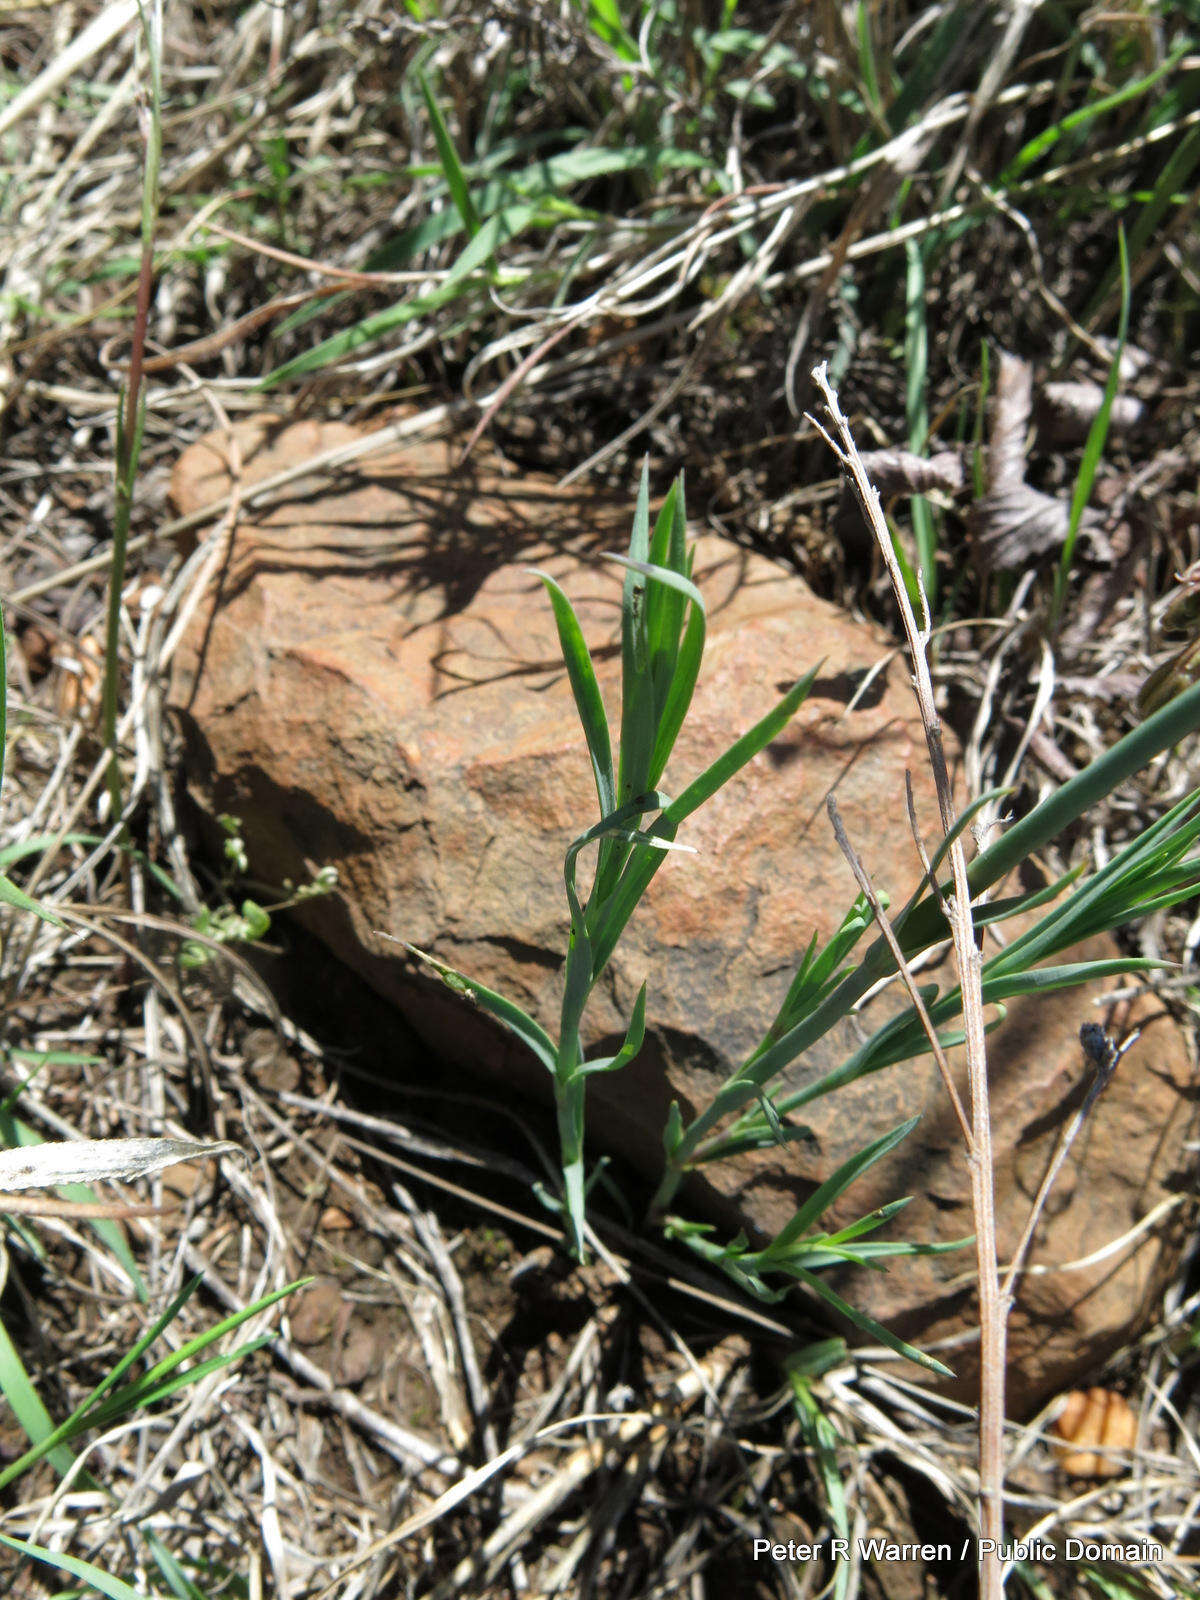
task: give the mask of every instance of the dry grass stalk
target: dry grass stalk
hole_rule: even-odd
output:
[[[944,907],[952,934],[962,997],[971,1116],[968,1155],[975,1232],[981,1339],[980,1470],[981,1536],[993,1546],[981,1555],[981,1600],[999,1600],[1003,1587],[998,1547],[1002,1538],[1004,1514],[1004,1397],[1006,1330],[996,1245],[993,1166],[981,979],[981,957],[975,941],[965,852],[960,838],[953,840],[949,852],[954,888]],[[928,614],[918,628],[881,507],[822,363],[812,376],[824,399],[836,438],[825,435],[853,484],[892,581],[893,591],[901,614],[914,672],[914,681],[945,835],[950,836],[955,820],[953,795],[926,654],[929,637]]]

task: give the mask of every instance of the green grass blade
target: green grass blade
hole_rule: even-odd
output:
[[[647,592],[647,641],[650,679],[656,713],[664,705],[674,674],[684,613],[687,603],[686,595],[669,585],[657,584]],[[687,576],[687,558],[685,546],[686,519],[682,474],[672,486],[660,511],[650,549],[649,562],[651,566]]]
[[[677,657],[660,715],[657,735],[651,755],[649,779],[655,785],[660,781],[681,728],[691,704],[706,642],[706,618],[703,606],[693,605],[690,611],[683,641]]]
[[[1146,92],[1168,75],[1191,46],[1190,41],[1185,41],[1148,74],[1125,85],[1111,94],[1093,102],[1068,115],[1026,143],[1001,176],[1001,186],[1010,185],[1030,166],[1037,161],[1065,135]]]
[[[631,1062],[641,1049],[645,1034],[646,983],[643,983],[636,1000],[624,1040],[616,1055],[587,1061],[579,1070],[578,1076],[592,1075],[620,1070]]]
[[[1051,612],[1052,627],[1057,627],[1064,605],[1074,550],[1084,511],[1090,497],[1098,465],[1106,443],[1112,406],[1120,383],[1120,365],[1127,337],[1130,311],[1130,285],[1129,260],[1123,226],[1118,225],[1118,245],[1121,285],[1121,303],[1117,340],[1100,408],[1089,429],[1071,503],[1067,533],[1059,561]]]
[[[149,1374],[111,1395],[87,1419],[89,1425],[107,1427],[124,1415],[148,1409],[208,1376],[238,1362],[272,1343],[276,1335],[267,1333],[256,1337],[232,1351],[212,1356],[182,1371],[172,1369],[157,1376]]]
[[[439,159],[452,200],[469,235],[473,237],[480,228],[480,220],[472,199],[464,171],[439,107],[424,73],[418,73],[418,81],[425,103]]]
[[[616,810],[616,793],[611,746],[607,718],[591,658],[577,617],[566,594],[551,576],[531,568],[542,581],[549,595],[554,612],[560,644],[592,765],[601,817]]]
[[[167,1307],[91,1392],[63,1422],[53,1427],[50,1433],[39,1438],[26,1453],[0,1470],[0,1489],[19,1477],[38,1460],[57,1449],[59,1445],[76,1436],[88,1426],[91,1413],[163,1331],[198,1287],[202,1279],[195,1277],[179,1291]]]
[[[829,1521],[836,1535],[848,1541],[850,1536],[849,1510],[837,1455],[838,1435],[812,1392],[811,1380],[799,1372],[788,1370],[788,1377],[793,1391],[795,1415],[814,1462],[824,1492]],[[849,1561],[835,1563],[832,1600],[845,1600],[854,1568]]]
[[[36,1544],[24,1542],[0,1533],[0,1543],[19,1553],[42,1562],[84,1582],[112,1600],[149,1600],[146,1594],[91,1563],[70,1555],[52,1551]]]
[[[61,918],[20,889],[5,875],[0,872],[0,902],[10,905],[15,909],[35,915],[44,921],[56,926],[62,926]]]
[[[648,695],[647,581],[643,571],[650,555],[648,462],[644,462],[627,559],[623,558],[627,568],[622,593],[622,705],[618,789],[618,801],[625,802],[649,787],[649,762],[655,734],[654,709]]]
[[[692,814],[781,733],[810,692],[819,668],[815,668],[797,682],[769,713],[742,736],[683,792],[666,810],[672,822],[678,824]]]
[[[620,58],[630,62],[636,62],[640,60],[637,44],[626,29],[616,0],[588,0],[588,22],[592,29]]]
[[[636,678],[636,703],[630,721],[637,736],[630,767],[641,772],[646,786],[653,787],[666,763],[692,695],[704,645],[704,598],[686,575],[652,563],[612,554],[608,558],[645,578],[643,669]],[[683,605],[690,600],[693,618],[700,614],[700,628],[691,628],[685,671],[681,676],[676,670],[679,657],[678,634]],[[664,730],[663,716],[669,705],[672,725]]]
[[[882,127],[887,127],[880,89],[872,38],[870,12],[865,0],[858,0],[856,7],[856,37],[859,73],[866,104]]]
[[[27,1454],[30,1463],[44,1455],[60,1476],[64,1476],[75,1463],[75,1454],[64,1442],[54,1443],[55,1426],[15,1349],[4,1323],[0,1320],[0,1388],[13,1415],[38,1455]]]
[[[123,1388],[110,1391],[96,1404],[89,1402],[87,1412],[71,1420],[72,1432],[78,1432],[82,1427],[107,1426],[118,1416],[148,1404],[194,1382],[202,1375],[230,1364],[273,1340],[274,1334],[265,1334],[232,1352],[218,1355],[197,1364],[195,1358],[215,1342],[312,1281],[304,1277],[268,1293],[242,1309],[220,1320],[173,1351]],[[144,1337],[134,1349],[139,1353],[152,1341]],[[128,1370],[131,1357],[126,1357],[119,1370]],[[183,1292],[190,1294],[196,1286],[194,1280]],[[158,1326],[175,1314],[173,1308]]]
[[[470,240],[454,263],[441,287],[443,292],[457,286],[472,273],[486,266],[499,247],[521,234],[538,212],[538,207],[528,203],[517,203],[496,212],[485,221]]]
[[[977,27],[985,22],[986,12],[976,4],[960,3],[947,7],[920,50],[888,112],[888,123],[894,133],[899,133],[913,121],[938,82],[945,83],[954,65]]]
[[[910,239],[906,244],[906,306],[905,327],[906,415],[909,449],[916,455],[924,454],[928,436],[927,388],[928,366],[928,332],[926,312],[925,242]],[[924,495],[913,495],[910,502],[917,560],[930,610],[935,606],[937,584],[935,527],[931,506]]]
[[[1009,873],[1084,815],[1087,811],[1162,753],[1200,730],[1200,685],[1192,685],[1122,738],[1117,744],[1034,808],[1026,817],[1013,824],[969,865],[968,876],[974,895],[1002,881]],[[905,950],[920,949],[944,937],[945,924],[940,908],[927,901],[917,908],[904,930]]]
[[[389,307],[322,341],[310,350],[283,364],[258,382],[257,389],[266,391],[294,378],[322,368],[375,341],[393,329],[437,309],[464,295],[467,287],[460,279],[452,283],[444,283],[430,293]]]
[[[1192,127],[1171,153],[1150,194],[1136,216],[1128,237],[1128,257],[1131,262],[1143,266],[1145,252],[1161,229],[1164,216],[1171,205],[1185,203],[1192,196],[1189,187],[1193,169],[1200,158],[1200,128]],[[1087,327],[1107,301],[1115,277],[1120,270],[1118,263],[1108,269],[1079,320]]]
[[[170,1590],[180,1600],[211,1600],[213,1587],[206,1593],[198,1588],[183,1570],[173,1553],[167,1549],[162,1540],[150,1526],[142,1524],[139,1531]],[[230,1600],[236,1600],[236,1591],[230,1589]]]

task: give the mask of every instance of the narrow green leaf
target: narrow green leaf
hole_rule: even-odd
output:
[[[693,813],[781,732],[810,691],[819,667],[800,679],[771,711],[738,740],[665,809],[650,832],[667,841],[673,841],[680,823]],[[615,890],[607,901],[593,941],[598,970],[606,965],[619,937],[663,860],[659,853],[645,850],[631,857]]]
[[[144,1591],[138,1590],[91,1563],[76,1557],[49,1550],[37,1544],[22,1541],[0,1533],[0,1543],[21,1554],[40,1561],[90,1585],[111,1600],[150,1600]]]
[[[455,288],[473,272],[485,267],[500,246],[520,235],[537,213],[536,205],[522,203],[513,205],[497,212],[483,223],[456,259],[441,286],[442,293]]]
[[[1074,550],[1084,511],[1090,497],[1100,459],[1107,439],[1111,411],[1120,382],[1120,366],[1128,331],[1131,295],[1129,262],[1123,225],[1118,224],[1118,249],[1121,285],[1121,301],[1117,340],[1100,408],[1089,429],[1072,498],[1067,532],[1058,564],[1051,616],[1055,627],[1062,613]]]
[[[646,983],[643,983],[637,997],[623,1043],[615,1056],[587,1061],[578,1071],[578,1076],[591,1075],[598,1073],[618,1071],[630,1063],[641,1049],[645,1034]]]
[[[787,1370],[793,1393],[795,1413],[806,1443],[814,1458],[824,1491],[830,1522],[836,1534],[847,1540],[850,1534],[850,1520],[842,1474],[837,1460],[837,1449],[841,1441],[829,1418],[825,1415],[812,1392],[811,1379],[798,1370]],[[841,1561],[834,1564],[833,1600],[845,1600],[854,1568],[850,1561]],[[844,1341],[830,1341],[841,1346],[838,1359],[844,1355]]]
[[[594,32],[609,45],[618,56],[629,62],[637,62],[640,58],[637,44],[625,27],[616,0],[588,0],[588,21]]]
[[[452,200],[469,235],[473,237],[480,228],[480,220],[474,206],[460,160],[438,105],[424,73],[418,73],[418,81],[425,103],[440,162]]]
[[[705,609],[701,593],[688,577],[665,567],[608,552],[607,558],[655,582],[673,589],[684,596],[700,609]]]
[[[98,845],[101,841],[101,836],[75,833],[60,834],[46,833],[31,836],[12,843],[0,850],[0,870],[6,869],[33,855],[38,855],[49,849],[66,844]]]
[[[54,1424],[22,1362],[4,1323],[0,1320],[0,1387],[15,1419],[33,1446],[46,1456],[61,1478],[75,1465],[75,1453],[64,1443],[53,1444]]]
[[[770,712],[742,736],[702,774],[687,787],[667,809],[671,821],[677,825],[698,809],[781,733],[810,692],[819,666],[797,681]]]
[[[1005,170],[1000,180],[1002,188],[1008,186],[1066,134],[1147,91],[1173,70],[1176,64],[1191,46],[1190,41],[1185,41],[1148,74],[1066,116],[1025,144]]]
[[[0,872],[0,902],[8,904],[19,910],[30,913],[55,926],[63,926],[62,921],[56,914],[21,890],[5,875]]]
[[[622,594],[622,706],[617,799],[623,802],[649,787],[649,759],[654,737],[654,709],[648,694],[648,647],[645,610],[647,582],[638,565],[647,563],[649,552],[649,485],[648,462],[644,462],[631,534],[628,564]]]
[[[859,75],[867,104],[880,123],[884,121],[883,105],[876,67],[868,6],[862,0],[858,0],[856,7],[856,31],[858,50]]]
[[[560,644],[592,765],[601,817],[616,810],[616,794],[611,746],[607,718],[591,658],[577,617],[566,594],[551,576],[532,568],[544,584],[553,606]]]
[[[925,299],[926,293],[925,258],[932,241],[908,240],[905,246],[907,268],[906,280],[905,357],[906,381],[906,416],[909,448],[914,454],[923,455],[928,441],[927,386],[928,358],[928,334]],[[931,609],[935,606],[937,591],[936,534],[931,505],[923,495],[912,495],[910,504],[917,559],[926,596]]]
[[[936,1359],[899,1338],[873,1319],[850,1305],[838,1295],[819,1277],[803,1269],[796,1269],[794,1276],[862,1331],[867,1333],[898,1354],[940,1376],[953,1377],[953,1371]]]
[[[318,370],[375,341],[393,329],[439,308],[463,295],[467,288],[459,279],[451,283],[444,283],[423,296],[401,302],[362,320],[350,328],[331,336],[301,355],[283,364],[260,380],[256,387],[265,391],[313,371]]]
[[[97,1402],[88,1400],[86,1413],[77,1413],[70,1423],[73,1434],[85,1427],[107,1426],[118,1416],[156,1401],[194,1382],[201,1376],[237,1361],[274,1340],[275,1334],[265,1334],[230,1352],[197,1363],[196,1358],[207,1348],[261,1313],[312,1282],[312,1278],[301,1278],[268,1293],[242,1309],[223,1318],[170,1353],[123,1388],[112,1390]],[[157,1331],[150,1337],[144,1337],[119,1366],[119,1372],[127,1371],[133,1355],[145,1349],[157,1335]],[[156,1327],[176,1315],[174,1306]],[[190,1294],[196,1286],[194,1281],[185,1287],[184,1295]]]
[[[652,584],[647,593],[647,632],[648,664],[656,711],[662,706],[673,675],[684,611],[687,601],[685,596],[669,586]],[[686,553],[684,547],[686,516],[684,505],[683,479],[681,474],[673,484],[660,510],[650,547],[649,565],[686,575]]]
[[[765,1263],[788,1252],[794,1243],[841,1195],[856,1179],[904,1139],[921,1120],[914,1116],[873,1141],[849,1158],[800,1206],[771,1243],[761,1254]]]
[[[1162,234],[1166,213],[1173,205],[1187,203],[1194,168],[1200,156],[1200,128],[1193,126],[1173,149],[1153,187],[1133,221],[1128,238],[1128,257],[1133,264],[1142,262],[1146,249]],[[1115,279],[1120,275],[1119,260],[1106,270],[1078,319],[1087,328],[1108,300]]]
[[[501,1022],[526,1043],[549,1072],[555,1073],[556,1051],[550,1036],[516,1004],[463,974],[410,943],[404,942],[404,947],[436,973],[454,992],[473,999],[487,1012]]]
[[[202,1279],[197,1276],[184,1286],[160,1315],[66,1419],[39,1438],[20,1458],[7,1464],[0,1472],[0,1489],[20,1477],[35,1463],[84,1430],[88,1425],[89,1415],[102,1399],[159,1336],[198,1287]]]
[[[813,1147],[818,1137],[810,1126],[778,1121],[778,1134],[773,1126],[767,1126],[760,1112],[753,1123],[748,1118],[741,1120],[736,1128],[705,1145],[690,1164],[695,1166],[731,1158],[752,1151],[778,1148],[791,1144],[801,1143]],[[779,1120],[781,1108],[771,1102],[775,1118]]]
[[[133,1384],[117,1391],[101,1404],[88,1418],[89,1425],[108,1427],[122,1416],[147,1409],[200,1381],[211,1374],[237,1363],[274,1342],[275,1335],[269,1333],[258,1336],[232,1351],[207,1358],[182,1371],[170,1370],[155,1378],[148,1374]]]
[[[661,779],[692,700],[706,643],[706,620],[704,608],[693,605],[689,612],[686,629],[659,718],[657,734],[651,756],[648,778],[656,785]]]
[[[1051,794],[1022,819],[1011,825],[969,865],[967,873],[974,895],[1002,881],[1014,869],[1075,822],[1101,800],[1162,753],[1200,730],[1200,685],[1193,685],[1145,720],[1082,771]],[[941,908],[926,898],[905,925],[902,943],[910,954],[948,936]]]

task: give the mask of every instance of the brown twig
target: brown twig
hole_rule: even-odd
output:
[[[1008,1266],[1002,1290],[1005,1314],[1011,1309],[1017,1279],[1022,1270],[1036,1228],[1057,1178],[1073,1144],[1095,1103],[1110,1081],[1122,1056],[1128,1051],[1139,1036],[1137,1029],[1120,1046],[1114,1045],[1098,1024],[1088,1023],[1081,1030],[1081,1043],[1093,1069],[1093,1076],[1084,1098],[1071,1121],[1061,1136],[1049,1167],[1036,1195],[1020,1240]]]

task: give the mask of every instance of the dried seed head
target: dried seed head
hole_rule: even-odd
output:
[[[1113,1391],[1100,1388],[1084,1391],[1071,1391],[1064,1398],[1062,1409],[1052,1429],[1064,1443],[1055,1446],[1055,1454],[1063,1470],[1072,1476],[1094,1478],[1118,1476],[1126,1468],[1114,1452],[1131,1450],[1136,1440],[1137,1419],[1125,1399]]]

